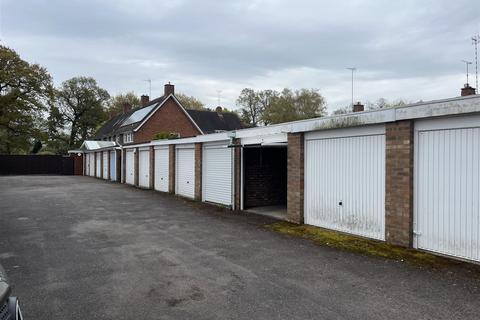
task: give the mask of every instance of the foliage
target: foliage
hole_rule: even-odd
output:
[[[160,132],[156,134],[155,134],[153,138],[153,140],[158,140],[171,139],[175,139],[179,138],[179,134],[178,133],[170,132]]]
[[[31,153],[32,154],[37,154],[42,148],[42,142],[39,140],[35,140],[35,141],[32,148]]]
[[[186,109],[195,110],[208,110],[202,102],[196,98],[192,96],[188,96],[182,93],[176,93],[175,96],[179,101],[182,106]]]
[[[253,126],[257,126],[261,120],[261,116],[263,112],[262,106],[260,103],[258,95],[253,89],[249,88],[244,88],[241,92],[239,97],[237,99],[237,105],[241,107],[240,112],[242,121],[246,124]]]
[[[367,101],[366,106],[368,110],[374,110],[379,109],[392,108],[396,107],[403,106],[410,103],[402,99],[398,99],[394,101],[391,102],[384,98],[380,98],[375,102],[373,102]]]
[[[347,107],[340,108],[333,111],[332,114],[334,115],[338,115],[345,114],[353,112],[352,108],[351,106],[347,106]]]
[[[33,142],[44,137],[43,131],[45,128],[44,116],[49,110],[53,97],[53,92],[52,79],[46,69],[36,64],[31,64],[21,59],[19,55],[13,50],[7,47],[0,45],[0,153],[12,154],[15,153],[27,153],[31,150]]]
[[[242,108],[240,110],[243,122],[253,126],[260,124],[272,124],[323,116],[326,112],[326,104],[325,100],[316,89],[307,89],[293,90],[286,88],[280,92],[270,90],[258,91],[256,92],[252,89],[244,88],[237,100],[237,104]]]
[[[128,92],[124,94],[119,94],[113,97],[108,101],[107,108],[107,112],[110,114],[118,114],[123,112],[125,104],[126,105],[127,104],[131,106],[131,108],[136,108],[140,107],[141,103],[141,102],[137,95],[133,92]]]
[[[95,131],[102,123],[106,118],[105,108],[106,104],[110,97],[107,91],[99,87],[94,79],[89,77],[75,77],[62,83],[61,87],[56,90],[56,104],[50,115],[50,132],[54,137],[58,137],[65,132],[69,132],[68,144],[69,148],[78,147],[82,141],[93,135]]]
[[[281,93],[274,96],[271,101],[269,106],[264,111],[262,119],[265,124],[272,124],[298,120],[307,119],[324,116],[326,112],[326,103],[324,98],[320,95],[316,89],[303,89],[294,91],[286,88]]]

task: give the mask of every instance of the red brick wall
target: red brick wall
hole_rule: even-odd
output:
[[[79,156],[76,154],[71,154],[70,156],[74,158],[74,175],[83,175],[84,161],[85,158],[83,153]]]
[[[301,224],[304,222],[304,133],[288,133],[288,173],[287,184],[288,188],[287,197],[287,219],[291,222]]]
[[[286,205],[287,199],[287,150],[284,148],[268,148],[246,148],[243,150],[244,158],[244,208],[261,206],[278,205]]]
[[[126,181],[126,149],[122,149],[121,152],[122,152],[121,161],[122,162],[121,169],[121,183],[125,183]]]
[[[237,147],[235,148],[234,149],[234,209],[236,210],[240,210],[241,206],[241,152],[242,148],[241,147]],[[232,144],[240,144],[240,140],[239,139],[235,139]]]
[[[161,108],[151,116],[147,122],[143,124],[138,131],[134,133],[134,143],[148,142],[152,140],[154,135],[160,132],[174,132],[180,134],[181,137],[186,137],[199,135],[200,132],[188,117],[181,109],[171,97],[169,100],[165,102]]]
[[[386,242],[393,244],[408,247],[412,246],[413,238],[413,164],[414,160],[413,137],[414,122],[409,120],[386,124],[386,209]]]
[[[123,165],[122,161],[121,152],[120,150],[116,150],[115,152],[116,158],[116,169],[117,173],[116,176],[116,181],[120,182],[121,180],[122,171]]]
[[[154,189],[154,184],[155,178],[154,176],[155,172],[154,167],[155,169],[155,151],[153,146],[152,145],[149,149],[149,187],[150,189]]]
[[[175,192],[175,181],[176,177],[175,173],[176,167],[176,152],[175,145],[169,145],[169,193],[174,194]]]
[[[134,148],[134,185],[138,187],[139,185],[139,150],[138,148]]]
[[[94,177],[97,177],[97,152],[94,152]]]
[[[195,143],[195,184],[194,199],[197,200],[201,200],[202,198],[202,147],[202,143]]]

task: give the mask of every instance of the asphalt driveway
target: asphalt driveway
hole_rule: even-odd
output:
[[[412,266],[401,262],[369,257],[319,246],[308,241],[278,234],[263,227],[269,220],[256,216],[240,215],[208,207],[167,195],[85,177],[33,176],[0,177],[0,259],[15,286],[14,291],[20,297],[26,319],[318,319],[478,319],[480,315],[480,280],[466,271],[436,270]]]

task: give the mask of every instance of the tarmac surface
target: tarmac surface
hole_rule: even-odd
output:
[[[271,219],[250,214],[240,214],[153,191],[87,177],[69,176],[1,176],[0,181],[0,259],[13,285],[14,294],[20,298],[25,319],[324,319],[480,319],[480,279],[466,271],[429,269],[410,265],[401,262],[366,256],[316,245],[310,241],[279,234],[264,227]]]

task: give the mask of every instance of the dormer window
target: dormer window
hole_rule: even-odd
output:
[[[133,141],[133,134],[132,132],[128,132],[123,135],[123,142],[126,143],[132,143]]]

